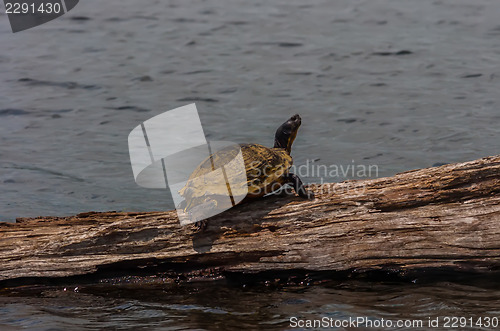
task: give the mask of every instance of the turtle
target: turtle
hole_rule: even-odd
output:
[[[228,171],[225,180],[214,181],[200,180],[204,176],[218,168],[225,166],[241,151],[245,167],[241,170],[246,172],[246,181],[241,181],[241,185],[245,186],[246,195],[240,203],[263,196],[276,191],[286,184],[290,184],[301,198],[314,199],[313,191],[306,190],[301,179],[295,174],[288,172],[293,163],[291,148],[301,124],[301,117],[296,113],[280,126],[275,133],[274,147],[270,148],[262,145],[253,143],[239,144],[237,148],[226,148],[213,153],[199,164],[191,174],[184,187],[179,190],[179,194],[185,199],[182,207],[186,213],[202,212],[208,206],[218,206],[222,203],[227,203],[228,188],[231,177],[238,176],[238,171]],[[206,220],[195,222],[195,229],[202,230],[206,227]],[[222,209],[228,209],[233,206],[229,205]],[[243,189],[236,187],[233,191]]]

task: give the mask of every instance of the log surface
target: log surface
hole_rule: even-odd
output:
[[[291,270],[332,271],[397,269],[404,270],[432,267],[485,272],[500,269],[500,156],[492,156],[474,161],[406,172],[386,178],[309,186],[315,191],[316,200],[305,200],[292,196],[277,196],[264,198],[238,206],[210,219],[205,233],[196,233],[189,227],[180,227],[175,211],[135,213],[107,212],[103,213],[91,212],[69,217],[42,217],[30,219],[18,219],[16,223],[0,223],[0,281],[24,278],[59,277],[91,274],[104,269],[113,275],[113,270],[159,265],[173,273],[194,273],[210,269],[212,275],[235,272],[242,273]]]

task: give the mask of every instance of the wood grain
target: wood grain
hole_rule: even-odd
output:
[[[421,268],[447,268],[485,272],[500,269],[500,156],[492,156],[474,161],[406,172],[391,177],[372,180],[346,182],[309,186],[315,191],[316,199],[306,200],[293,196],[276,196],[264,198],[238,206],[210,219],[207,231],[195,234],[190,227],[180,227],[175,211],[136,213],[90,212],[68,217],[41,217],[30,219],[18,219],[16,223],[0,223],[0,280],[48,278],[91,274],[105,269],[109,275],[143,267],[159,266],[172,274],[209,274],[212,278],[233,272],[250,273],[265,271],[307,270],[312,271],[414,270]]]

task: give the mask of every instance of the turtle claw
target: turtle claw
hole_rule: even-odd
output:
[[[305,199],[311,200],[315,199],[315,194],[311,191],[304,188],[302,188],[298,193],[299,196]]]
[[[197,222],[193,224],[193,232],[198,233],[198,232],[202,232],[206,229],[207,225],[207,221],[205,220],[200,220],[202,221],[197,221]]]

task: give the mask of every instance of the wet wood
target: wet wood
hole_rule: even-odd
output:
[[[239,206],[210,219],[207,231],[195,234],[190,227],[180,227],[174,211],[137,213],[91,212],[69,217],[41,217],[0,224],[0,280],[48,278],[95,274],[105,270],[107,276],[123,274],[138,268],[157,268],[172,275],[197,275],[214,278],[235,273],[255,273],[261,271],[309,270],[316,271],[411,270],[422,268],[447,268],[485,272],[500,269],[500,155],[469,162],[406,172],[387,178],[312,186],[317,198],[310,201],[288,196],[268,197]]]

